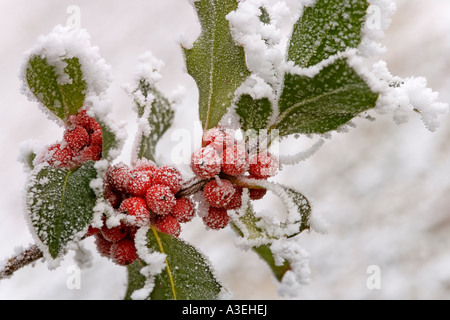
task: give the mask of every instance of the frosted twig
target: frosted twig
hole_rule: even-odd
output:
[[[18,270],[25,266],[34,262],[43,257],[43,252],[39,249],[37,245],[33,245],[18,254],[7,260],[5,264],[0,271],[0,280],[8,278],[14,274]]]
[[[312,156],[315,153],[322,147],[325,142],[325,139],[321,139],[315,143],[311,147],[306,150],[305,150],[293,155],[279,155],[279,160],[280,164],[291,165],[293,165],[305,160]]]

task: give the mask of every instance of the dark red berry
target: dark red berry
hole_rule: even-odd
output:
[[[103,237],[102,233],[97,233],[95,236],[95,242],[97,249],[101,256],[109,258],[111,257],[111,247],[113,243],[107,240]]]
[[[153,172],[149,170],[140,170],[135,169],[131,171],[131,174],[126,186],[126,190],[131,196],[140,197],[145,197],[146,192],[152,185],[152,180]]]
[[[90,140],[88,132],[83,127],[79,126],[75,126],[75,127],[67,129],[64,134],[63,138],[67,145],[69,147],[76,152],[78,152],[83,148],[89,144]]]
[[[102,136],[102,130],[100,129],[96,129],[90,136],[90,145],[95,145],[101,147],[102,147],[102,141],[103,143]]]
[[[267,192],[267,189],[249,189],[249,196],[251,200],[258,200],[263,198]]]
[[[122,163],[119,163],[113,166],[112,166],[107,169],[106,178],[108,183],[114,190],[122,193],[126,193],[126,187],[129,179],[130,179],[132,171],[131,171],[130,167]]]
[[[122,240],[115,243],[111,247],[111,256],[114,262],[119,265],[124,266],[129,265],[136,261],[139,258],[137,252],[135,245],[133,240],[127,239]]]
[[[101,233],[103,237],[107,240],[111,242],[115,242],[119,241],[123,239],[127,236],[127,228],[122,222],[120,225],[110,228],[108,228],[105,224],[101,229]]]
[[[58,143],[49,147],[47,153],[44,157],[44,161],[47,161],[49,165],[58,168],[70,169],[78,166],[78,161],[75,153],[72,149],[67,146],[63,146]]]
[[[157,229],[164,233],[177,237],[180,235],[181,231],[181,227],[179,221],[171,215],[165,215],[161,216],[157,216],[155,219],[155,225]]]
[[[84,162],[92,160],[93,161],[99,161],[101,158],[102,152],[102,148],[99,146],[95,145],[91,145],[86,147],[80,151],[79,159],[80,163],[84,163]]]
[[[237,176],[243,174],[247,169],[248,165],[247,152],[244,146],[236,144],[237,145],[230,146],[225,149],[222,154],[222,172],[232,176]]]
[[[277,173],[279,166],[278,160],[274,156],[269,153],[259,153],[261,154],[253,155],[250,159],[250,164],[249,173],[257,179],[266,179],[273,176]]]
[[[235,192],[231,198],[229,202],[225,207],[225,209],[230,210],[234,210],[239,209],[242,205],[242,197],[243,191],[242,187],[236,186],[235,187]]]

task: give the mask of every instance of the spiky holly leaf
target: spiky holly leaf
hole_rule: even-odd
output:
[[[228,21],[226,17],[231,11],[236,10],[238,4],[237,0],[200,0],[193,3],[197,12],[201,25],[201,34],[190,49],[184,49],[187,71],[196,81],[199,91],[199,114],[204,130],[215,127],[226,113],[232,102],[236,89],[240,86],[250,73],[247,69],[243,47],[236,45],[232,37]]]

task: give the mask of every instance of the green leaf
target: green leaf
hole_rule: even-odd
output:
[[[232,37],[226,15],[237,8],[238,3],[234,0],[201,0],[194,3],[201,25],[201,34],[190,49],[184,49],[187,71],[196,81],[199,91],[199,114],[204,130],[215,127],[226,113],[234,97],[235,90],[240,86],[250,73],[246,67],[244,48],[236,45]]]
[[[111,153],[112,150],[117,150],[120,146],[121,143],[118,138],[115,131],[102,119],[100,118],[96,118],[96,119],[100,126],[102,131],[102,159],[105,159],[112,160]]]
[[[174,117],[174,111],[168,99],[152,84],[147,79],[143,78],[139,81],[139,85],[134,93],[139,92],[140,96],[144,98],[145,102],[150,98],[149,95],[153,98],[150,108],[147,113],[146,110],[147,106],[141,101],[135,98],[139,118],[146,117],[151,131],[147,136],[144,132],[140,132],[141,136],[137,138],[140,142],[137,152],[138,159],[145,158],[156,162],[156,147],[159,140],[170,127],[172,124]]]
[[[93,217],[93,208],[96,202],[96,196],[94,192],[90,187],[91,180],[97,177],[97,173],[94,167],[94,162],[90,161],[83,164],[80,168],[70,170],[54,168],[49,166],[37,167],[32,174],[30,182],[27,189],[27,207],[32,227],[47,251],[54,260],[63,252],[70,241],[78,240],[80,232],[84,230],[92,221]]]
[[[76,114],[83,105],[85,98],[85,91],[87,87],[86,81],[84,80],[79,59],[75,57],[61,60],[66,64],[65,68],[61,71],[64,74],[58,74],[56,67],[50,64],[45,57],[37,56],[32,56],[28,62],[26,69],[26,79],[30,90],[39,102],[45,106],[48,110],[62,120],[66,121],[69,115]]]
[[[340,59],[324,68],[313,78],[298,75],[286,74],[284,88],[279,101],[279,115],[271,128],[279,130],[279,136],[285,136],[298,133],[310,134],[315,133],[319,134],[334,130],[345,124],[359,114],[374,107],[378,98],[378,94],[373,92],[363,79],[348,65],[345,59]]]
[[[259,8],[261,12],[260,18],[259,16],[261,22],[266,24],[270,24],[271,22],[270,16],[266,9],[262,6]]]
[[[269,245],[262,245],[260,246],[254,247],[252,248],[258,255],[261,259],[265,261],[272,271],[275,277],[278,281],[281,281],[284,275],[287,271],[291,270],[291,266],[289,261],[287,260],[284,261],[283,265],[276,265],[274,257]]]
[[[218,299],[222,287],[216,278],[206,258],[192,246],[177,238],[158,231],[152,226],[147,235],[149,249],[154,252],[160,252],[166,254],[166,267],[160,274],[155,277],[155,286],[149,298],[152,300],[213,300]],[[135,290],[143,287],[145,279],[139,272],[145,264],[142,262],[134,264],[128,268],[129,286],[127,290],[126,299],[130,299],[132,294]]]
[[[259,130],[268,128],[269,121],[271,116],[273,112],[272,105],[269,99],[265,98],[254,100],[249,94],[245,94],[239,97],[236,107],[236,112],[240,118],[241,128],[245,131],[252,129],[257,131]]]
[[[288,50],[288,60],[293,61],[297,65],[301,67],[309,67],[318,63],[339,52],[345,51],[348,48],[355,48],[361,43],[361,33],[369,3],[365,0],[317,0],[313,6],[304,8],[304,12],[294,26]]]

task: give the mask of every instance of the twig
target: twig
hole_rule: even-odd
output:
[[[14,274],[14,272],[29,264],[33,263],[43,257],[43,253],[38,247],[37,245],[33,245],[13,257],[8,259],[2,270],[0,270],[0,280],[8,278]]]

